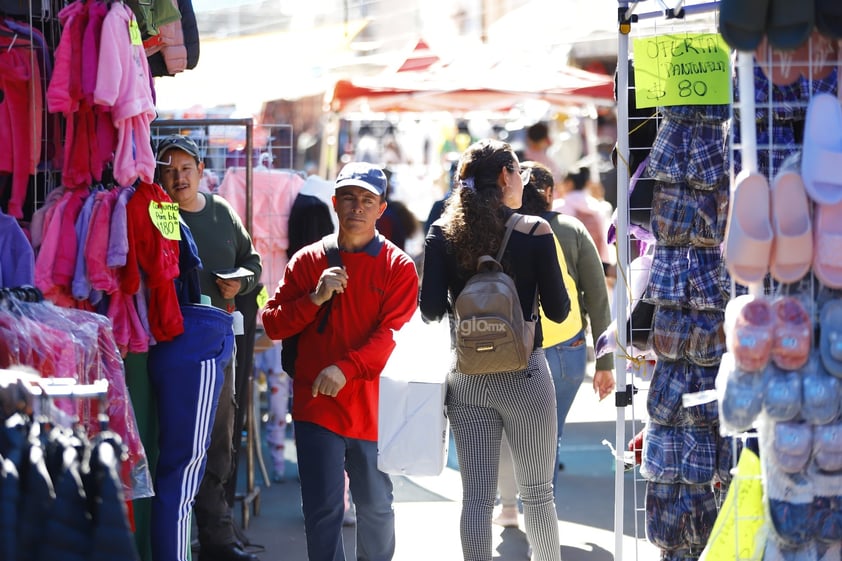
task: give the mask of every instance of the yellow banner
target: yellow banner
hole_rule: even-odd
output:
[[[663,35],[634,39],[634,76],[637,108],[680,105],[706,105],[727,104],[731,102],[730,49],[720,34],[681,34],[677,35]]]

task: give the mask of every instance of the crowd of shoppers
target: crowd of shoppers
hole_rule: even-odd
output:
[[[460,530],[464,560],[491,559],[492,514],[498,495],[505,508],[519,495],[533,560],[558,560],[560,543],[554,497],[564,421],[587,369],[587,333],[600,334],[610,321],[604,271],[595,243],[581,222],[551,210],[555,183],[552,170],[540,162],[521,162],[511,144],[490,137],[467,146],[454,166],[450,193],[426,233],[421,269],[378,228],[390,204],[388,172],[381,165],[358,161],[347,163],[337,175],[330,200],[339,231],[292,248],[284,275],[260,314],[264,331],[271,340],[296,341],[283,347],[293,355],[295,378],[290,380],[292,412],[308,557],[314,561],[344,561],[342,530],[350,490],[356,515],[356,558],[389,561],[396,547],[391,477],[377,469],[378,392],[380,373],[395,347],[393,336],[419,308],[425,321],[453,320],[450,307],[475,269],[478,256],[497,253],[507,220],[515,211],[524,215],[512,234],[500,263],[514,279],[525,317],[529,317],[537,293],[541,311],[527,368],[469,376],[453,368],[447,378],[446,402],[464,486]],[[228,487],[236,464],[235,443],[242,427],[236,417],[234,334],[243,330],[235,304],[258,287],[262,263],[240,218],[222,197],[198,189],[205,168],[199,148],[190,138],[175,134],[157,144],[158,181],[177,209],[200,262],[198,278],[205,313],[220,313],[220,347],[206,378],[189,378],[161,392],[162,418],[169,422],[180,391],[206,396],[208,403],[182,412],[194,435],[192,443],[164,430],[155,515],[172,522],[175,532],[153,548],[155,561],[189,556],[191,511],[198,527],[199,561],[257,561],[234,524]],[[599,361],[592,383],[601,400],[614,389],[610,363]],[[203,316],[192,322],[189,306],[184,327],[195,334],[214,323]],[[283,454],[275,464],[275,481],[283,481]],[[266,371],[283,371],[277,356]]]

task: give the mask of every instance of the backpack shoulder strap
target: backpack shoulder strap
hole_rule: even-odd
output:
[[[329,267],[343,267],[338,242],[338,236],[335,234],[330,234],[322,238],[322,242]],[[325,305],[325,309],[317,327],[317,333],[323,333],[326,327],[327,321],[331,311],[334,294]]]
[[[517,213],[513,213],[508,219],[506,223],[506,229],[499,249],[496,258],[499,263],[501,260],[509,239],[512,231],[517,223],[521,220],[522,217],[523,216]]]
[[[497,261],[500,262],[512,231],[523,216],[518,213],[513,213],[507,221],[506,225],[507,229],[504,235],[502,243],[497,255]],[[533,299],[532,312],[532,318],[533,322],[538,316],[538,291],[537,285]],[[541,222],[536,222],[529,231],[529,235],[532,236]]]
[[[322,241],[329,268],[330,267],[339,267],[343,266],[340,254],[338,243],[338,236],[335,234],[330,234],[322,237]]]

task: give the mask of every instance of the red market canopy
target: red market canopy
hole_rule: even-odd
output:
[[[531,65],[510,58],[496,61],[489,65],[477,64],[478,60],[489,60],[488,52],[481,57],[471,56],[442,65],[434,55],[419,55],[418,51],[429,48],[420,40],[419,45],[401,66],[405,70],[388,72],[377,76],[338,80],[326,98],[331,110],[338,113],[361,111],[381,112],[474,111],[507,111],[517,104],[529,99],[542,100],[556,106],[570,106],[588,104],[614,106],[613,77],[558,64],[546,59],[539,62],[533,56]],[[413,61],[419,61],[414,68]]]

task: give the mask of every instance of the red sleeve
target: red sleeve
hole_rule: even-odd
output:
[[[315,288],[322,271],[328,266],[322,247],[322,243],[318,243],[296,254],[288,264],[284,274],[274,294],[265,307],[262,316],[263,325],[267,335],[274,340],[284,339],[301,332],[305,327],[313,322],[320,308],[310,300],[309,295]]]

